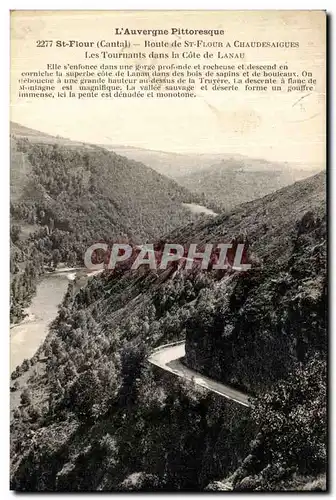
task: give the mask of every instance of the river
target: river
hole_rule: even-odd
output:
[[[187,208],[193,213],[200,214],[200,213],[204,213],[205,215],[209,215],[214,216],[219,215],[212,210],[204,206],[195,204],[193,203],[182,203],[183,206]]]
[[[30,359],[35,353],[40,345],[44,340],[48,332],[48,326],[56,316],[58,311],[58,305],[61,303],[69,282],[75,278],[78,269],[64,269],[43,276],[37,285],[36,292],[31,304],[25,311],[27,315],[20,323],[11,327],[10,332],[10,367],[12,371],[26,359]]]

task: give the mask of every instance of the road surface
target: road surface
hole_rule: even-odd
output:
[[[167,345],[156,349],[149,357],[148,359],[150,363],[176,375],[182,378],[192,381],[196,384],[220,395],[239,404],[247,407],[250,406],[247,395],[229,386],[214,380],[194,370],[187,367],[180,361],[185,355],[185,342],[179,342],[181,343]]]

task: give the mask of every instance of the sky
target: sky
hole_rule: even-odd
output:
[[[145,12],[76,12],[72,11],[48,12],[17,11],[12,14],[11,25],[11,119],[20,124],[48,133],[86,142],[116,144],[183,153],[216,153],[239,154],[271,160],[307,163],[325,163],[325,21],[323,12],[287,12],[283,11],[243,12]],[[314,92],[215,92],[197,91],[197,98],[183,99],[23,99],[17,97],[18,81],[22,72],[44,70],[47,63],[91,63],[84,56],[85,48],[36,48],[36,41],[41,39],[56,40],[115,40],[114,27],[145,28],[160,28],[182,27],[192,29],[224,29],[225,35],[221,38],[183,36],[180,40],[222,40],[263,41],[282,40],[299,42],[299,49],[234,49],[245,52],[244,64],[287,64],[290,69],[300,73],[304,70],[311,71],[316,81]],[[159,37],[137,36],[136,41],[141,47],[133,47],[131,51],[142,50],[143,40],[176,40],[173,36]],[[177,64],[194,63],[191,59],[173,60]],[[115,60],[99,60],[93,62],[117,64]],[[214,58],[211,62],[222,64],[232,63]],[[134,42],[136,38],[120,37]],[[163,64],[169,64],[172,59],[166,59]]]

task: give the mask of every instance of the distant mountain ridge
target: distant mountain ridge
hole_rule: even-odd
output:
[[[278,162],[238,155],[222,154],[188,154],[149,150],[142,148],[104,145],[107,149],[112,150],[129,158],[145,163],[155,170],[173,179],[181,185],[202,196],[205,205],[212,204],[224,210],[228,210],[242,203],[259,198],[269,193],[320,172],[324,169],[323,164],[303,164],[292,162]]]
[[[122,145],[111,145],[102,143],[98,146],[127,158],[144,164],[159,173],[174,180],[180,185],[199,196],[199,202],[211,208],[222,210],[229,210],[233,207],[263,196],[280,188],[315,174],[324,169],[324,165],[314,164],[303,165],[299,163],[287,162],[277,162],[243,156],[217,153],[211,154],[176,153]],[[27,137],[31,142],[52,143],[90,149],[98,147],[92,144],[76,141],[60,137],[56,137],[27,128],[16,123],[11,123],[11,132],[18,137]]]
[[[101,144],[104,147],[135,160],[142,161],[147,164],[152,168],[173,178],[182,177],[191,173],[201,171],[219,164],[226,162],[229,169],[232,162],[234,164],[238,162],[246,168],[260,170],[269,169],[273,170],[285,168],[296,170],[306,169],[309,176],[324,168],[322,164],[320,165],[312,163],[308,165],[295,162],[286,162],[272,161],[260,158],[249,157],[241,154],[219,153],[182,153],[154,150],[134,146]]]
[[[227,210],[242,203],[256,199],[275,191],[283,187],[308,177],[322,170],[322,167],[312,165],[310,169],[305,169],[285,163],[269,162],[265,160],[260,160],[245,158],[239,159],[233,158],[229,158],[211,166],[195,172],[182,176],[177,179],[180,184],[184,186],[189,186],[190,190],[205,196],[205,199],[211,199],[214,203],[221,204]]]

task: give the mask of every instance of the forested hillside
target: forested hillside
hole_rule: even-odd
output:
[[[61,262],[70,265],[82,265],[85,248],[97,241],[120,240],[134,242],[153,241],[179,225],[192,221],[195,216],[181,204],[196,202],[200,199],[175,183],[142,164],[127,159],[99,147],[76,144],[60,144],[57,138],[36,132],[17,125],[12,129],[11,151],[11,271],[13,276],[11,283],[11,317],[14,322],[22,317],[22,309],[28,302],[34,290],[36,278],[43,270],[43,266],[54,266]]]
[[[59,313],[44,344],[29,365],[13,373],[13,390],[21,390],[21,405],[15,409],[12,425],[12,488],[22,491],[162,490],[166,491],[310,489],[325,489],[326,453],[326,335],[325,294],[326,282],[325,177],[320,174],[207,221],[193,223],[172,233],[166,241],[181,243],[229,242],[234,238],[248,242],[252,268],[249,272],[184,270],[149,271],[143,268],[135,272],[123,269],[94,278],[75,295],[70,287]],[[216,378],[247,389],[255,397],[251,409],[240,407],[150,366],[146,357],[155,346],[186,338],[186,363]],[[31,369],[26,389],[22,391],[22,372]]]
[[[142,164],[134,162],[98,147],[90,149],[70,148],[53,144],[32,143],[26,139],[16,139],[15,146],[17,151],[24,154],[32,169],[32,176],[26,177],[25,191],[12,208],[13,216],[30,221],[39,216],[42,224],[48,225],[53,220],[53,228],[75,233],[81,231],[81,239],[107,236],[115,238],[125,234],[135,239],[152,238],[170,230],[180,222],[188,223],[192,216],[180,203],[198,201],[187,190]],[[41,218],[41,210],[44,214]]]

